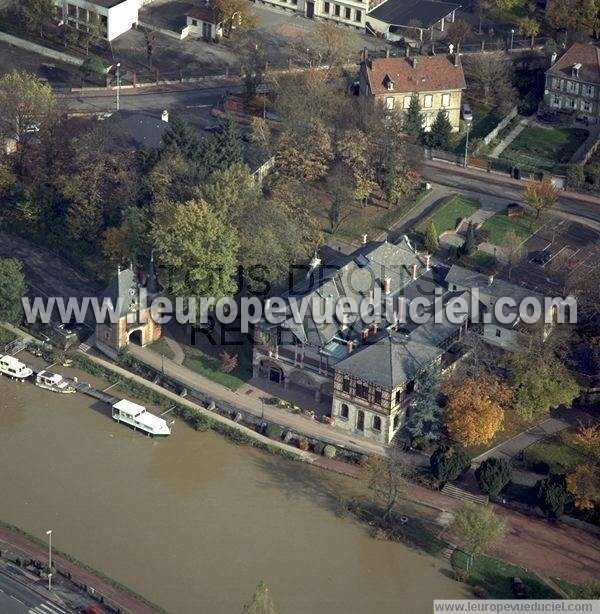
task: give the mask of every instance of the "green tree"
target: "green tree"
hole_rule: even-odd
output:
[[[87,79],[91,77],[97,77],[101,76],[105,74],[105,68],[104,64],[101,59],[95,56],[93,56],[85,59],[81,66],[78,69],[82,79],[82,82]]]
[[[439,240],[437,231],[434,223],[432,219],[426,229],[424,240],[425,246],[429,253],[435,253],[439,247]]]
[[[331,138],[330,134],[322,124],[315,122],[311,129],[303,133],[290,129],[284,131],[277,142],[276,151],[276,169],[282,176],[300,180],[311,181],[325,176],[329,168],[329,163],[333,157]]]
[[[234,231],[223,222],[204,200],[194,200],[189,202],[166,205],[158,212],[152,233],[154,244],[160,255],[161,263],[167,268],[169,276],[168,283],[171,294],[177,297],[213,297],[217,300],[223,297],[231,296],[235,290],[234,278],[238,241]]]
[[[459,249],[459,255],[471,255],[476,249],[476,244],[474,227],[471,221],[468,224],[465,241]]]
[[[491,496],[497,496],[506,485],[510,482],[512,475],[512,470],[509,460],[502,458],[490,458],[483,461],[475,471],[475,475],[480,489]]]
[[[539,481],[537,485],[538,489],[538,503],[542,510],[550,517],[557,518],[563,515],[566,508],[572,504],[573,498],[567,489],[564,475],[551,475],[550,477]]]
[[[22,12],[26,28],[31,32],[37,32],[43,39],[45,26],[51,21],[53,13],[53,5],[52,0],[25,0],[24,4],[22,7]]]
[[[545,351],[536,346],[525,348],[513,354],[509,363],[509,381],[514,391],[514,407],[521,417],[528,421],[532,421],[538,416],[548,413],[552,408],[562,405],[569,406],[579,394],[579,386],[571,373],[552,351]]]
[[[483,506],[470,503],[466,503],[454,513],[454,517],[448,529],[457,537],[471,557],[479,556],[484,553],[505,534],[506,528],[504,521],[495,514],[492,506]]]
[[[22,264],[20,260],[14,259],[0,259],[0,322],[7,322],[14,325],[18,325],[21,321],[23,311],[21,298],[25,296],[26,290],[24,276],[22,272]]]
[[[218,170],[224,170],[235,164],[239,164],[243,163],[243,156],[240,133],[234,120],[229,117],[225,117],[220,124],[220,131],[203,143],[211,142],[207,149],[210,153],[209,158],[204,157],[204,149],[201,153],[201,162],[204,166],[204,170],[207,175]]]
[[[260,581],[250,602],[249,602],[243,606],[241,614],[277,614],[277,610],[276,608],[268,587],[263,581]]]
[[[406,428],[413,437],[422,437],[430,441],[438,439],[441,435],[442,419],[442,412],[437,402],[437,398],[440,390],[440,368],[439,363],[427,365],[415,378],[415,387],[412,406],[406,424]]]
[[[197,160],[200,154],[200,141],[196,130],[185,120],[177,116],[171,123],[169,128],[163,135],[161,148],[162,150],[175,145],[187,160]]]
[[[585,183],[586,177],[585,172],[585,168],[583,164],[579,163],[580,164],[573,164],[569,165],[567,172],[567,182],[570,187],[579,188]]]
[[[433,148],[447,149],[449,147],[452,130],[452,126],[448,118],[446,111],[440,109],[438,112],[429,132],[426,139],[427,145]]]
[[[418,94],[413,94],[411,97],[409,106],[404,117],[403,126],[405,132],[415,141],[419,139],[422,133],[424,120],[419,99]]]
[[[452,446],[446,445],[441,445],[435,450],[430,459],[430,465],[432,473],[437,480],[441,482],[450,481],[454,480],[458,477],[470,466],[471,460],[465,450],[461,446],[457,445]]]
[[[544,175],[540,183],[530,183],[523,191],[522,200],[536,211],[536,217],[539,217],[542,212],[552,209],[556,204],[561,191],[553,184],[552,180],[548,175]]]

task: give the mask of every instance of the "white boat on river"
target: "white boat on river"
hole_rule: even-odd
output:
[[[42,370],[36,375],[35,385],[41,388],[64,394],[68,394],[76,392],[76,389],[64,379],[62,375],[51,372],[47,370]]]
[[[112,417],[118,422],[122,422],[153,436],[166,436],[171,434],[169,426],[165,420],[149,412],[142,406],[124,399],[112,405]]]
[[[2,355],[0,358],[0,373],[14,379],[23,381],[31,376],[34,372],[27,365],[11,355]]]

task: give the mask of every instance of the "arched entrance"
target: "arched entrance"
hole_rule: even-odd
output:
[[[141,346],[143,345],[143,339],[142,330],[133,330],[129,335],[128,340],[129,343]]]
[[[275,363],[271,361],[261,361],[260,366],[260,373],[270,382],[278,384],[283,384],[284,380],[284,373],[282,369]]]

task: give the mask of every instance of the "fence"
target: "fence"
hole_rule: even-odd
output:
[[[482,142],[488,145],[492,140],[496,138],[501,131],[508,126],[508,125],[512,120],[518,113],[518,107],[516,104],[505,117],[498,123],[496,127],[489,132],[484,138],[483,136]]]

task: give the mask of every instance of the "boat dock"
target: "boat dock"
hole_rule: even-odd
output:
[[[98,390],[94,388],[89,384],[84,383],[72,380],[69,381],[77,391],[87,395],[103,402],[107,403],[112,406],[116,403],[122,399],[110,395],[103,391]]]

